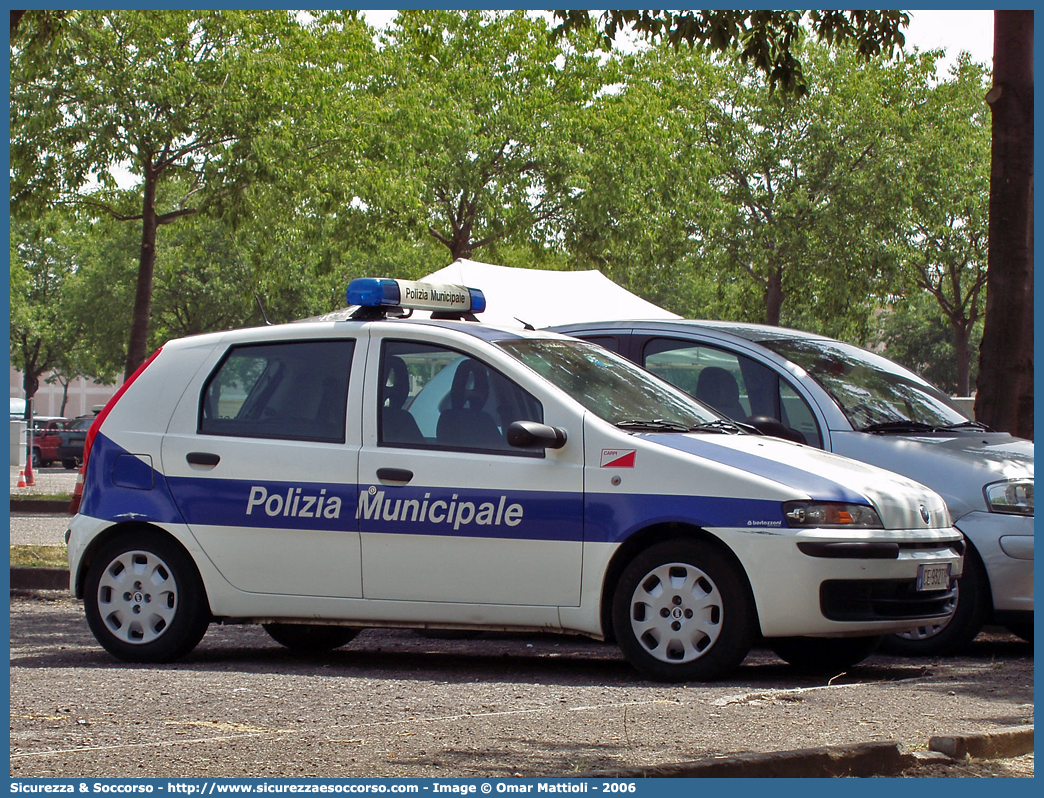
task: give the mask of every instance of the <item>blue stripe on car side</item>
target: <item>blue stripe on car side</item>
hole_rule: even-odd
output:
[[[575,493],[370,485],[359,487],[353,484],[235,480],[200,477],[166,477],[148,466],[99,433],[92,447],[81,512],[99,518],[236,527],[281,528],[506,539],[605,542],[620,542],[639,529],[654,523],[679,522],[707,527],[736,527],[769,530],[786,526],[779,501],[699,496],[589,493],[585,498]],[[111,477],[119,463],[122,484],[114,484]],[[132,477],[126,476],[128,457],[135,459]]]

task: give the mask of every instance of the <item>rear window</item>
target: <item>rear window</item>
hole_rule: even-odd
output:
[[[341,443],[345,442],[345,422],[350,369],[355,342],[349,338],[332,341],[296,341],[239,346],[231,349],[204,385],[198,427],[201,434]]]

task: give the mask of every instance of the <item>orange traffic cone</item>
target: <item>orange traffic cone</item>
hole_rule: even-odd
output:
[[[17,484],[17,488],[24,488],[28,487],[25,478],[24,470],[20,470],[19,479]]]

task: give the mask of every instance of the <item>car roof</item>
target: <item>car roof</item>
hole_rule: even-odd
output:
[[[568,334],[573,331],[593,331],[602,330],[608,332],[623,329],[650,329],[663,332],[674,332],[681,333],[693,328],[697,328],[723,334],[732,335],[754,342],[774,340],[817,340],[830,341],[837,340],[822,335],[794,329],[762,324],[709,320],[684,319],[673,321],[655,320],[641,321],[627,320],[554,326],[550,329]]]
[[[417,319],[391,317],[386,319],[346,319],[326,320],[309,319],[268,326],[235,329],[172,340],[168,344],[190,346],[227,343],[256,342],[285,338],[289,333],[292,338],[308,339],[328,337],[331,333],[364,328],[370,325],[391,325],[418,328],[432,327],[451,330],[489,342],[527,338],[565,338],[566,334],[560,334],[552,330],[536,330],[488,325],[478,321],[459,321],[421,318]]]

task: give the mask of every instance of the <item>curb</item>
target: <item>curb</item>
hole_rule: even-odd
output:
[[[990,732],[962,735],[931,737],[928,752],[909,752],[902,744],[891,742],[877,742],[767,753],[746,753],[644,768],[637,768],[577,774],[582,778],[831,778],[844,777],[897,776],[910,768],[929,763],[946,762],[971,757],[981,759],[1011,758],[1033,752],[1034,731],[1032,726],[998,728]]]
[[[22,567],[10,566],[10,590],[68,590],[70,585],[70,573],[68,568],[39,566],[40,567]]]
[[[639,768],[578,774],[583,778],[815,778],[894,776],[918,763],[918,758],[905,750],[900,744],[889,742],[871,743],[767,753],[748,753],[647,768]]]
[[[21,514],[32,514],[69,515],[70,501],[64,500],[21,498],[12,498],[10,502],[10,511],[12,515]]]
[[[929,740],[929,749],[955,759],[969,757],[981,759],[1008,758],[1019,756],[1033,752],[1034,740],[1033,727],[1007,727],[980,734],[961,736],[935,736]]]

